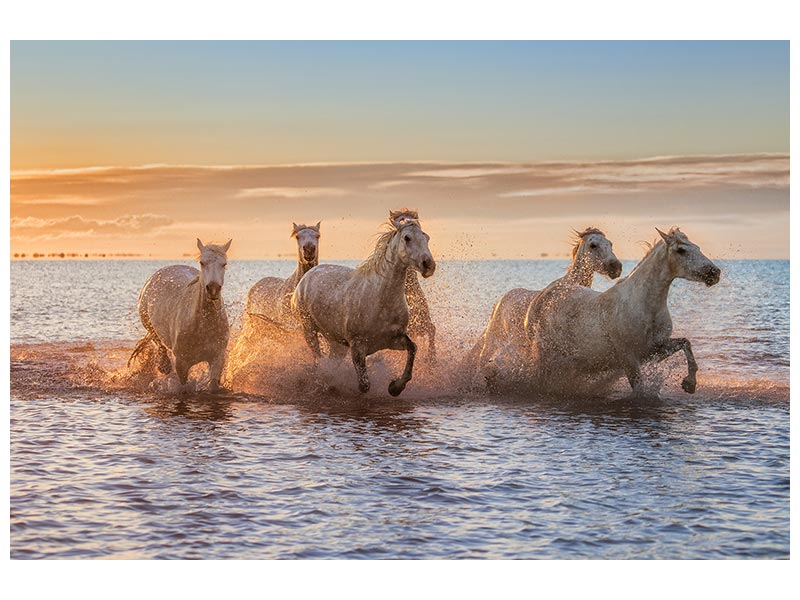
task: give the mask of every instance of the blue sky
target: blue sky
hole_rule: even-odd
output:
[[[12,168],[26,168],[107,164],[129,165],[156,162],[204,164],[272,164],[325,161],[507,160],[610,159],[675,154],[789,152],[789,45],[785,42],[195,42],[15,42],[12,46]]]

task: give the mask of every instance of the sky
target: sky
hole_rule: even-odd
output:
[[[291,222],[323,223],[322,259],[365,257],[389,208],[418,208],[435,253],[444,258],[535,258],[567,255],[571,230],[593,225],[603,228],[621,256],[641,257],[641,240],[653,240],[654,228],[677,225],[717,258],[788,258],[789,247],[789,44],[780,42],[12,42],[11,57],[11,252],[113,252],[175,257],[194,252],[194,237],[221,242],[233,237],[232,258],[270,258],[292,255]]]

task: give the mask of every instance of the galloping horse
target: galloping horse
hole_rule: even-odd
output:
[[[290,325],[292,315],[290,303],[292,293],[303,275],[318,264],[319,241],[321,221],[314,226],[300,225],[293,223],[293,230],[290,237],[296,238],[298,259],[297,266],[294,272],[285,280],[275,277],[266,277],[255,283],[248,293],[245,312],[245,318],[254,317],[282,325]]]
[[[199,362],[208,362],[211,391],[218,390],[229,334],[229,325],[221,294],[227,262],[226,254],[230,247],[232,240],[223,245],[205,245],[198,239],[200,270],[184,265],[175,265],[161,268],[147,280],[139,296],[138,308],[141,321],[148,333],[137,344],[129,360],[128,365],[150,344],[156,345],[158,369],[165,375],[172,371],[172,364],[167,350],[172,350],[175,361],[174,367],[182,386],[186,385],[190,368]]]
[[[519,354],[524,348],[527,338],[524,326],[525,317],[529,306],[541,291],[515,288],[503,295],[494,306],[490,319],[484,331],[468,356],[471,368],[482,370],[493,359],[500,348],[510,346],[509,351]],[[551,283],[548,288],[555,286],[566,289],[575,286],[591,287],[594,273],[600,273],[612,279],[619,277],[622,269],[621,263],[613,252],[611,243],[600,229],[588,226],[583,232],[575,232],[575,239],[572,251],[572,261],[565,275]]]
[[[318,334],[323,334],[330,347],[330,356],[341,359],[349,348],[358,379],[360,392],[366,393],[370,385],[366,367],[366,356],[383,349],[406,350],[407,360],[403,374],[388,385],[389,394],[396,396],[401,393],[412,376],[416,345],[408,335],[409,311],[405,291],[406,273],[409,268],[417,269],[425,278],[433,275],[436,265],[428,246],[429,236],[423,232],[417,220],[409,218],[389,223],[391,228],[379,237],[372,255],[355,269],[336,265],[319,265],[307,273],[301,280],[292,296],[291,305],[301,322],[307,343],[316,357],[321,356]]]
[[[428,339],[428,350],[431,362],[436,362],[436,354],[435,339],[436,329],[431,317],[429,305],[419,282],[415,268],[409,268],[406,272],[405,288],[406,298],[408,304],[409,318],[408,332],[413,338],[423,334]],[[389,211],[389,221],[400,225],[407,220],[419,220],[418,211],[404,208],[398,211]]]
[[[666,233],[657,230],[661,238],[627,277],[602,293],[580,286],[554,292],[563,296],[553,304],[551,294],[541,293],[532,302],[526,315],[525,326],[540,379],[545,385],[575,376],[625,374],[635,394],[643,391],[641,367],[645,362],[660,361],[681,350],[686,354],[688,373],[680,385],[688,393],[695,393],[697,365],[689,340],[685,338],[672,338],[672,320],[666,303],[671,284],[677,277],[714,286],[720,279],[720,270],[677,227]]]

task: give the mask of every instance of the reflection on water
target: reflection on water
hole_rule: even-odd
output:
[[[734,406],[720,400],[697,403],[665,399],[643,407],[628,403],[555,405],[525,400],[387,400],[363,406],[352,401],[275,403],[249,398],[120,398],[82,392],[65,399],[12,400],[12,464],[11,533],[13,557],[307,558],[316,557],[671,558],[788,557],[789,436],[787,403]]]
[[[668,373],[663,398],[630,398],[622,385],[613,395],[596,398],[487,397],[479,391],[464,395],[449,381],[448,363],[463,353],[489,313],[495,292],[529,279],[531,288],[557,273],[559,265],[489,264],[471,269],[442,264],[442,279],[428,290],[441,328],[442,366],[420,370],[402,397],[389,398],[384,386],[403,358],[377,357],[369,364],[375,387],[365,398],[356,393],[349,363],[314,370],[273,357],[247,393],[190,393],[182,397],[154,387],[151,376],[124,369],[135,335],[135,284],[108,282],[112,289],[74,308],[72,291],[64,290],[62,312],[55,312],[41,277],[54,278],[59,262],[36,271],[40,263],[12,272],[11,425],[11,557],[17,558],[664,558],[789,557],[788,286],[784,263],[729,263],[721,292],[688,286],[672,300],[677,330],[690,334],[701,366],[697,396],[679,392],[680,373]],[[113,264],[116,278],[146,276],[153,264]],[[245,265],[231,287],[245,289],[259,269]],[[97,277],[96,266],[73,268],[73,279]],[[732,303],[729,293],[747,283]]]

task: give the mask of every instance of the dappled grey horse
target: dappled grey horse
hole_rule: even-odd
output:
[[[436,264],[428,247],[429,236],[421,230],[418,220],[408,219],[401,223],[389,222],[390,229],[379,237],[372,255],[355,269],[337,265],[319,265],[307,273],[301,280],[292,297],[292,307],[300,320],[307,343],[316,357],[321,356],[318,334],[322,335],[329,344],[331,357],[344,357],[349,347],[358,378],[359,388],[362,393],[369,390],[370,384],[366,367],[366,356],[383,349],[403,350],[407,352],[406,366],[402,375],[390,383],[388,390],[393,397],[401,393],[412,376],[416,345],[408,335],[409,314],[405,291],[406,271],[411,267],[427,278],[434,274]]]

